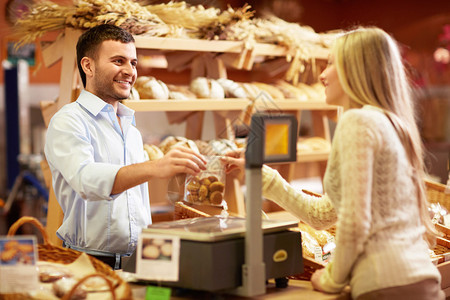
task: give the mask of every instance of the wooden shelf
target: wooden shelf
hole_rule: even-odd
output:
[[[256,101],[255,106],[256,109],[267,109],[290,110],[328,110],[335,111],[339,109],[339,106],[329,105],[323,100],[314,100],[302,101],[294,99],[282,99],[284,100],[264,101]]]
[[[247,50],[251,51],[253,56],[285,56],[290,53],[286,47],[275,45],[274,44],[258,43],[253,44],[251,49],[246,49],[244,41],[209,40],[195,39],[170,38],[135,36],[134,35],[136,47],[140,49],[173,50],[174,51],[195,51],[204,52],[227,53],[243,53],[243,51]],[[324,48],[322,52],[319,48],[314,54],[315,59],[327,59],[328,55],[328,51]]]
[[[121,102],[128,107],[136,111],[211,111],[243,110],[249,103],[249,100],[245,99],[231,98],[226,99],[204,99],[182,100],[125,100]]]
[[[229,53],[240,54],[246,56],[286,56],[289,54],[293,55],[286,47],[265,43],[255,43],[250,45],[250,47],[246,47],[246,42],[242,41],[230,41],[222,40],[216,41],[212,40],[192,39],[156,37],[150,37],[134,35],[136,48],[140,51],[142,50],[181,51],[207,52],[222,53]],[[83,31],[70,28],[65,28],[66,36],[61,36],[51,44],[46,46],[43,50],[44,63],[48,67],[52,65],[64,56],[64,44],[69,40],[76,42]],[[328,59],[329,50],[325,49],[317,48],[314,53],[314,59]]]
[[[250,103],[250,99],[240,98],[226,98],[224,99],[203,99],[181,100],[126,100],[122,101],[123,104],[136,111],[218,111],[241,110],[245,109]],[[264,109],[271,110],[325,110],[334,111],[340,108],[339,107],[327,104],[323,101],[317,100],[305,101],[301,101],[294,99],[289,99],[285,100],[265,101],[257,101],[255,104],[255,108],[260,110]]]

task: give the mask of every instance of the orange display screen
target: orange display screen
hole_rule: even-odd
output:
[[[273,123],[267,122],[265,125],[265,156],[284,156],[289,154],[290,130],[290,124],[286,123]]]

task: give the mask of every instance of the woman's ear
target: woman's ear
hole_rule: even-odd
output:
[[[94,66],[93,62],[90,58],[85,56],[81,59],[80,63],[83,70],[86,75],[86,77],[92,77],[94,72]]]

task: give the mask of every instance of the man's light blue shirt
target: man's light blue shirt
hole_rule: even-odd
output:
[[[134,111],[119,103],[117,114],[121,119],[122,131],[112,106],[93,94],[83,90],[76,102],[65,105],[54,115],[48,127],[45,148],[45,155],[51,170],[55,194],[64,213],[63,225],[57,230],[57,234],[67,245],[88,250],[112,253],[129,254],[135,250],[137,244],[138,236],[144,227],[152,223],[147,182],[116,195],[110,195],[117,172],[123,166],[142,162],[146,160],[141,133],[135,126]]]

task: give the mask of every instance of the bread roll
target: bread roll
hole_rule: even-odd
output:
[[[162,99],[164,100],[169,98],[169,90],[165,83],[153,77],[149,76],[141,76],[136,80],[135,87],[139,94],[140,99]]]
[[[225,98],[225,93],[223,87],[215,80],[204,77],[198,77],[191,81],[190,89],[198,98],[215,99],[221,99]]]
[[[276,100],[285,99],[284,94],[275,86],[269,84],[258,82],[252,82],[252,84],[256,86],[262,90],[267,92],[272,98]]]
[[[319,95],[319,94],[316,89],[315,89],[309,85],[308,85],[304,83],[299,83],[295,86],[303,91],[308,95],[308,100],[316,100],[324,97],[322,96],[324,95]]]
[[[281,89],[287,93],[292,96],[292,98],[302,101],[307,101],[309,97],[309,95],[301,89],[283,80],[277,80],[276,85]]]
[[[170,136],[166,138],[165,138],[158,146],[165,155],[168,152],[172,149],[178,147],[184,147],[189,148],[197,153],[201,153],[200,152],[195,142],[191,140],[181,137]]]
[[[137,91],[135,87],[132,87],[130,94],[128,98],[128,100],[140,100],[140,96],[138,91]]]
[[[184,100],[195,99],[198,97],[192,92],[191,92],[187,86],[173,85],[166,85],[169,89],[169,99]]]
[[[144,144],[144,149],[147,153],[149,158],[149,160],[155,160],[164,157],[164,153],[162,151],[158,146],[154,145],[152,145]]]
[[[301,231],[301,232],[302,252],[303,256],[315,259],[315,254],[316,248],[320,247],[320,246],[316,239],[307,232],[305,231]]]
[[[225,92],[225,96],[228,98],[247,98],[247,94],[243,87],[238,83],[234,81],[229,79],[222,78],[217,80],[217,81],[223,88]]]
[[[253,100],[259,97],[260,97],[261,92],[262,92],[260,88],[259,89],[256,85],[249,83],[242,83],[242,86],[246,93],[248,98],[252,99]]]
[[[210,98],[215,99],[224,99],[225,97],[225,92],[222,86],[215,80],[209,80],[210,88]]]

